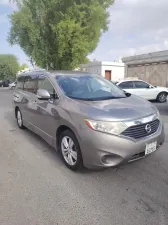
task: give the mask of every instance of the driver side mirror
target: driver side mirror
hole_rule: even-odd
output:
[[[37,90],[37,98],[40,100],[49,100],[51,97],[48,91],[44,89],[41,89]]]
[[[125,92],[126,97],[130,97],[131,95],[131,93]]]
[[[152,85],[149,85],[149,89],[154,88]]]
[[[124,90],[122,91],[125,93],[126,97],[130,97],[131,95],[131,93],[129,93]]]

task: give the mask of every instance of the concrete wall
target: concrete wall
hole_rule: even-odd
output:
[[[136,66],[132,67],[128,67],[127,70],[126,76],[129,77],[138,77],[138,78],[146,81],[154,85],[163,86],[167,86],[168,82],[168,64],[166,63],[164,64],[150,65]]]
[[[111,62],[107,62],[104,61],[100,62],[93,62],[89,64],[82,64],[80,67],[82,71],[89,72],[94,74],[98,74],[103,76],[104,78],[105,76],[105,72],[106,70],[111,71],[112,76],[111,76],[113,81],[119,81],[119,80],[124,78],[125,71],[125,67],[124,63]]]
[[[82,70],[82,71],[91,73],[95,74],[102,75],[102,71],[101,62],[92,62],[94,63],[86,64],[81,64],[80,66],[80,70]]]
[[[148,82],[154,85],[163,86],[167,86],[168,84],[168,50],[164,51],[154,52],[146,54],[145,54],[122,58],[122,60],[126,65],[126,69],[125,76],[128,77],[139,77],[139,78]]]
[[[126,63],[128,65],[135,64],[139,63],[137,64],[153,63],[159,62],[163,62],[168,60],[168,50],[163,50],[165,51],[152,52],[152,53],[137,55],[122,58],[122,62]]]

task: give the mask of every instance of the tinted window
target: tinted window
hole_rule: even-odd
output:
[[[133,83],[132,81],[126,81],[128,82],[123,82],[118,85],[120,88],[125,89],[133,89],[134,88]]]
[[[23,76],[21,77],[19,77],[16,84],[16,89],[18,89],[23,90],[24,82],[25,77]]]
[[[121,90],[115,85],[111,82],[107,80],[97,76],[88,75],[86,76],[75,75],[73,76],[57,76],[56,79],[59,85],[66,95],[71,98],[77,99],[94,101],[98,100],[102,100],[120,98],[124,98],[126,97],[123,91]]]
[[[35,75],[28,75],[25,77],[24,90],[31,93],[36,93],[37,91],[37,76]]]
[[[141,89],[145,88],[149,88],[149,84],[146,83],[141,81],[134,81],[135,87],[136,88],[143,88]]]
[[[54,90],[53,86],[47,77],[43,76],[39,76],[38,81],[38,89],[44,89],[48,91],[51,95],[54,94],[55,90]]]

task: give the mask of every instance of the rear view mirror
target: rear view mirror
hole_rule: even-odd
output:
[[[44,89],[39,89],[37,92],[37,98],[41,100],[49,100],[51,97],[48,91]]]

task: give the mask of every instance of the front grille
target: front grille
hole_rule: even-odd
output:
[[[129,137],[135,139],[139,139],[149,136],[153,134],[158,130],[160,123],[161,122],[158,119],[151,122],[143,124],[133,126],[126,129],[122,134],[124,136]],[[145,131],[147,130],[145,129],[147,124],[150,125],[151,129],[151,131],[149,132]]]

